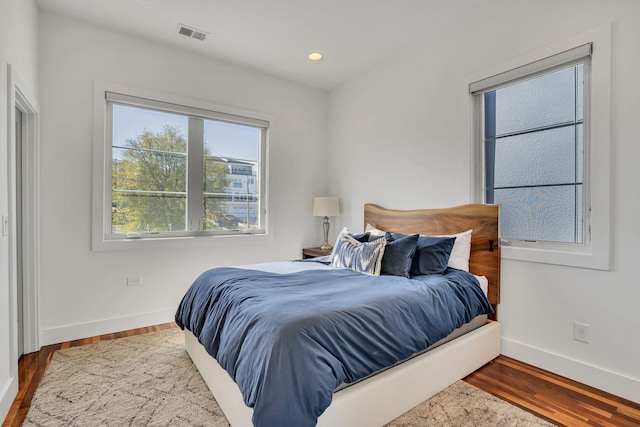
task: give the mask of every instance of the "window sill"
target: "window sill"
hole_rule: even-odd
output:
[[[572,267],[602,270],[610,270],[610,259],[608,249],[599,251],[594,250],[581,252],[578,251],[530,248],[503,245],[501,248],[501,255],[503,259],[507,259]]]
[[[92,239],[92,251],[109,251],[132,250],[161,249],[173,249],[197,247],[209,247],[219,245],[223,245],[227,247],[236,243],[239,245],[247,245],[247,239],[257,239],[262,242],[265,239],[272,239],[271,235],[267,233],[255,234],[257,233],[237,233],[239,234],[185,236],[165,237],[155,237],[105,240],[100,237]]]

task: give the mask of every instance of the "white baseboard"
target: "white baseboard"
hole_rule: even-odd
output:
[[[504,355],[546,370],[632,401],[640,403],[640,379],[635,378],[581,361],[502,337],[501,352]]]
[[[6,417],[14,401],[18,391],[18,377],[10,377],[2,386],[0,390],[0,420],[5,420]]]
[[[42,329],[40,333],[40,345],[42,346],[111,333],[137,328],[155,325],[174,321],[175,312],[175,308],[171,308],[157,311],[94,321],[73,324],[50,328]]]

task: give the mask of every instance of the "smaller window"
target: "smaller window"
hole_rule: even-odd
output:
[[[591,44],[587,44],[481,80],[471,84],[470,89],[475,101],[476,133],[475,144],[480,147],[482,169],[476,174],[478,186],[476,193],[482,202],[500,205],[500,232],[504,248],[517,248],[565,252],[588,253],[591,249],[591,192],[588,163],[590,144],[587,131],[590,125],[589,109]],[[524,259],[538,260],[545,258],[531,252]]]
[[[584,68],[588,61],[503,86],[483,93],[483,101],[485,172],[485,202],[501,205],[501,238],[532,242],[546,242],[582,244],[585,224],[584,192],[588,190],[584,184]]]
[[[469,87],[474,118],[473,159],[474,195],[476,202],[500,204],[501,255],[508,259],[598,269],[610,269],[610,164],[611,64],[611,27],[602,26],[551,46],[532,51],[492,67],[494,73],[479,72]]]

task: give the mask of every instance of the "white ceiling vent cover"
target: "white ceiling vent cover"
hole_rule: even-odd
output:
[[[181,35],[203,41],[206,39],[208,33],[191,27],[186,26],[182,24],[178,24],[177,33]]]

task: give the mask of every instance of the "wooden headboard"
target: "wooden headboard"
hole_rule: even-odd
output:
[[[374,204],[364,204],[364,223],[385,231],[406,234],[418,233],[425,235],[455,234],[473,229],[471,241],[471,251],[469,263],[470,273],[487,277],[489,284],[488,298],[497,313],[497,305],[500,301],[500,251],[498,233],[498,205],[471,204],[442,209],[396,210],[386,209]]]

